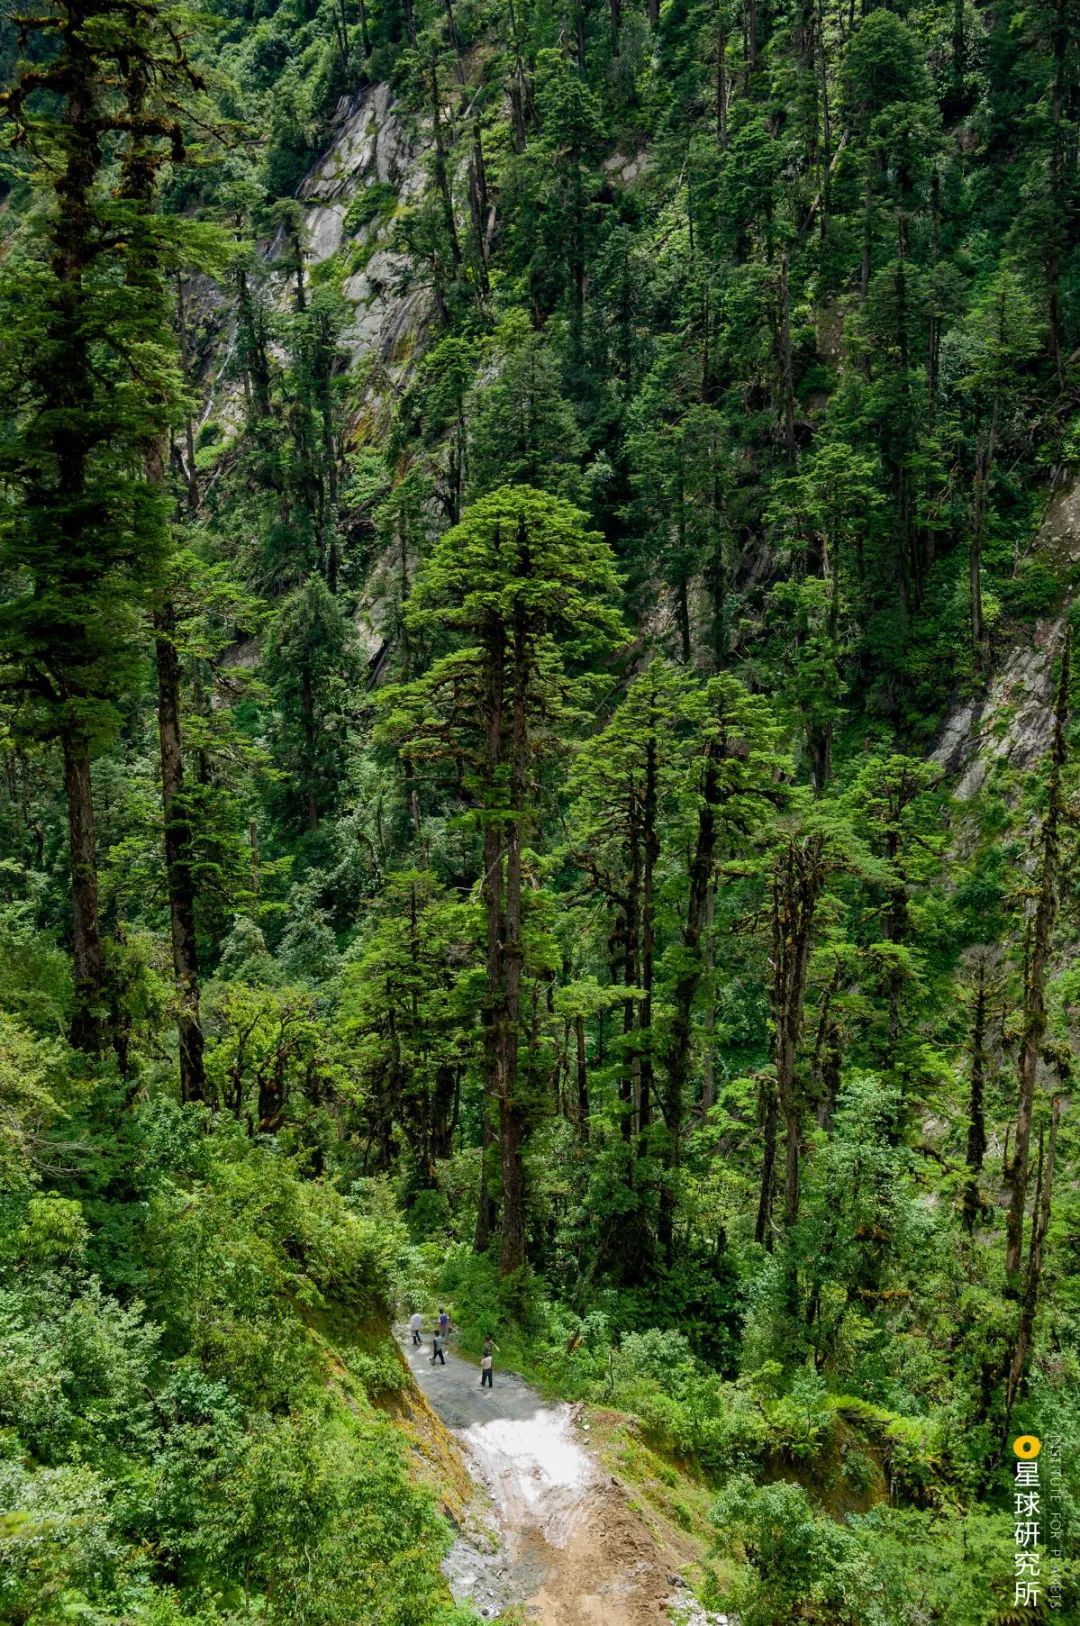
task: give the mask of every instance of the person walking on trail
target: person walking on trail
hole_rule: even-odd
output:
[[[481,1387],[493,1388],[493,1354],[495,1346],[489,1335],[484,1341],[481,1363],[481,1377],[480,1381]]]
[[[445,1366],[444,1343],[444,1336],[437,1328],[433,1333],[433,1349],[431,1359],[431,1364],[434,1365],[436,1361]]]
[[[444,1340],[448,1334],[450,1329],[450,1318],[444,1307],[440,1307],[438,1319],[438,1329]]]
[[[422,1322],[422,1315],[418,1312],[414,1312],[411,1317],[409,1323],[409,1327],[412,1337],[412,1342],[414,1346],[420,1346],[422,1342],[421,1334]]]

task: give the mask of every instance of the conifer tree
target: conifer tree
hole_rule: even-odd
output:
[[[588,686],[585,669],[615,648],[623,632],[614,602],[618,584],[610,552],[579,511],[558,499],[521,485],[501,488],[474,504],[439,542],[422,568],[407,609],[406,622],[418,632],[449,631],[452,643],[417,681],[388,695],[385,731],[403,743],[414,763],[453,761],[482,831],[481,893],[486,923],[486,988],[484,1010],[484,1081],[489,1108],[498,1115],[501,1209],[501,1269],[512,1275],[525,1264],[526,1219],[523,1151],[530,1117],[519,1074],[519,1050],[523,1043],[523,979],[527,969],[526,871],[529,837],[535,828],[541,763],[565,748]]]
[[[705,970],[704,931],[716,863],[764,832],[774,800],[773,778],[777,769],[776,726],[766,703],[749,693],[737,680],[726,674],[711,679],[692,696],[686,715],[695,741],[686,790],[692,814],[686,896],[679,943],[673,952],[672,1025],[664,1059],[665,1082],[662,1096],[666,1174],[661,1188],[658,1233],[666,1263],[673,1263],[677,1182],[692,1049],[694,1004]]]
[[[23,20],[24,37],[36,39],[40,63],[23,62],[0,104],[15,142],[33,153],[40,206],[18,251],[5,262],[2,297],[13,429],[3,448],[4,472],[15,499],[4,514],[0,561],[12,588],[0,614],[0,638],[7,686],[23,697],[23,726],[60,744],[68,815],[75,995],[71,1036],[81,1049],[98,1050],[105,1036],[105,965],[99,907],[91,760],[118,729],[120,705],[136,683],[141,647],[137,619],[157,591],[167,553],[166,500],[157,483],[146,478],[146,452],[177,409],[179,378],[154,271],[163,249],[148,211],[162,143],[173,158],[183,153],[180,125],[151,97],[151,83],[174,83],[186,73],[177,17],[150,4],[119,5],[113,0],[63,0],[54,11]],[[113,192],[107,174],[109,144],[118,145],[127,182]]]
[[[676,817],[693,749],[689,720],[691,681],[665,660],[658,658],[635,680],[605,729],[584,745],[571,773],[572,835],[576,861],[584,873],[588,897],[602,901],[609,922],[608,939],[612,985],[621,977],[624,991],[619,1062],[619,1123],[624,1146],[624,1181],[638,1211],[632,1228],[621,1223],[612,1244],[628,1273],[638,1272],[654,1255],[654,1239],[647,1233],[650,1217],[640,1211],[647,1195],[640,1190],[636,1164],[646,1154],[656,1101],[657,1036],[654,1025],[657,972],[665,941],[659,891],[668,842],[678,836]]]
[[[348,741],[349,694],[357,672],[353,634],[340,604],[321,577],[314,576],[283,599],[271,627],[265,667],[277,707],[272,734],[275,756],[284,774],[283,801],[300,827],[312,833],[318,830],[321,817],[340,803]]]

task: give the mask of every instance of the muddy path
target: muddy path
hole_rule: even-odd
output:
[[[517,1375],[496,1369],[493,1389],[481,1389],[478,1368],[449,1351],[445,1365],[432,1365],[430,1336],[416,1349],[407,1331],[397,1329],[403,1353],[426,1400],[457,1438],[476,1482],[484,1494],[478,1519],[461,1531],[445,1567],[454,1596],[490,1619],[514,1605],[523,1605],[526,1619],[536,1626],[723,1626],[723,1617],[702,1614],[674,1572],[678,1556],[664,1550],[623,1489],[588,1449],[569,1404],[549,1403]]]

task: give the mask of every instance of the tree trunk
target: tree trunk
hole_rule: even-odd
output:
[[[480,1185],[478,1196],[476,1225],[474,1234],[473,1251],[478,1254],[487,1253],[497,1220],[497,1204],[491,1192],[491,1167],[496,1136],[493,1124],[489,1098],[485,1098],[483,1105],[483,1116]]]
[[[306,792],[307,825],[310,832],[317,831],[319,824],[319,807],[314,779],[317,748],[317,727],[315,711],[315,698],[313,676],[310,666],[305,662],[301,672],[301,707],[306,749],[308,781]]]
[[[862,299],[866,299],[870,285],[873,230],[873,158],[868,156],[864,182],[863,225],[863,243],[860,279],[860,291]]]
[[[478,284],[482,307],[486,305],[489,298],[487,220],[489,211],[487,179],[479,114],[475,112],[472,119],[472,147],[467,169],[470,207],[477,258]]]
[[[91,198],[101,164],[101,118],[95,86],[96,68],[92,41],[76,26],[65,35],[69,58],[63,138],[57,156],[64,164],[52,183],[59,205],[50,267],[57,284],[54,313],[46,327],[59,362],[44,373],[45,441],[55,460],[60,509],[51,486],[39,485],[40,501],[52,507],[59,526],[61,558],[55,580],[36,579],[35,590],[69,591],[76,578],[75,562],[89,556],[84,529],[88,462],[96,439],[86,315],[84,276],[90,266],[95,233]],[[72,718],[63,715],[59,727],[67,807],[71,880],[74,996],[70,1037],[75,1048],[97,1055],[104,1041],[104,979],[89,742]]]
[[[520,155],[525,152],[526,140],[525,100],[521,75],[517,74],[510,80],[509,91],[516,152]]]
[[[655,873],[660,854],[658,823],[658,771],[656,738],[651,733],[646,743],[646,764],[643,806],[642,947],[642,995],[640,1021],[643,1036],[640,1073],[639,1131],[647,1128],[651,1121],[654,1090],[653,1003],[655,940]]]
[[[715,1041],[717,1006],[712,980],[715,968],[715,936],[714,932],[715,898],[715,887],[710,884],[705,925],[705,973],[707,984],[705,1017],[704,1050],[702,1065],[702,1081],[701,1110],[704,1117],[715,1104]]]
[[[785,454],[790,464],[794,462],[796,453],[794,373],[790,320],[790,301],[789,256],[786,249],[781,253],[780,272],[780,303],[778,333],[778,341]]]
[[[818,726],[811,726],[808,730],[808,749],[810,765],[811,786],[815,797],[819,798],[823,795],[831,775],[832,747],[832,722],[826,721]]]
[[[1039,838],[1040,868],[1037,897],[1024,990],[1022,1031],[1018,1061],[1019,1097],[1012,1159],[1005,1174],[1009,1198],[1006,1222],[1006,1275],[1014,1290],[1021,1265],[1025,1206],[1028,1188],[1030,1139],[1037,1066],[1047,1027],[1045,983],[1056,916],[1061,821],[1064,805],[1062,778],[1067,755],[1065,731],[1068,717],[1071,643],[1070,630],[1066,624],[1056,702],[1048,798]]]
[[[435,143],[434,170],[437,187],[442,205],[443,218],[449,244],[452,263],[456,274],[461,264],[461,252],[457,231],[447,165],[447,154],[442,122],[441,95],[438,83],[436,58],[432,55],[430,77],[434,139]]]
[[[482,895],[486,921],[486,987],[483,1014],[484,1062],[484,1134],[475,1251],[486,1252],[495,1220],[495,1203],[490,1191],[492,1147],[494,1143],[494,1117],[498,1110],[498,1035],[496,1026],[501,988],[501,947],[504,937],[502,902],[503,847],[500,825],[494,817],[489,817],[484,829]],[[488,633],[485,667],[485,714],[486,732],[484,778],[486,795],[490,802],[495,797],[502,754],[502,711],[505,653],[501,627],[494,619]]]
[[[452,0],[443,0],[444,8],[447,20],[448,39],[455,58],[455,64],[459,83],[464,84],[464,76],[460,59],[461,53],[452,4]]]
[[[334,352],[331,332],[327,326],[320,335],[318,387],[323,467],[325,471],[327,502],[323,510],[322,525],[326,547],[325,577],[329,591],[336,596],[338,589],[339,566],[338,527],[339,493],[338,447],[333,408],[333,382]]]
[[[778,1121],[778,1104],[775,1080],[767,1078],[762,1085],[763,1103],[762,1119],[763,1129],[763,1159],[754,1239],[771,1253],[773,1244],[772,1211],[774,1192]]]
[[[692,659],[692,635],[689,606],[689,583],[681,568],[676,584],[676,615],[680,638],[680,657],[683,664],[688,666]]]
[[[728,91],[726,63],[727,36],[722,4],[719,11],[717,30],[715,83],[715,112],[718,144],[722,150],[726,150],[728,143],[728,127],[727,123],[728,101]]]
[[[977,441],[971,540],[969,550],[969,592],[971,637],[977,663],[981,668],[984,662],[985,627],[981,591],[981,569],[986,507],[986,487],[989,474],[989,465],[985,443],[981,434]]]
[[[572,350],[575,356],[581,356],[583,336],[586,278],[586,229],[585,222],[586,202],[582,163],[577,153],[572,155],[572,168],[569,245],[572,299],[570,321],[570,334]]]
[[[580,1135],[583,1143],[587,1145],[589,1138],[589,1101],[585,1035],[585,1021],[583,1015],[577,1015],[574,1023],[576,1052],[577,1114]]]
[[[825,878],[824,848],[821,838],[790,839],[773,872],[771,1001],[774,1030],[774,1059],[778,1100],[784,1116],[786,1137],[784,1213],[785,1226],[791,1227],[798,1218],[800,1190],[800,1148],[802,1129],[802,1107],[797,1080],[797,1057],[815,915]]]
[[[907,888],[905,876],[899,869],[900,857],[899,821],[890,828],[886,842],[886,853],[891,871],[897,875],[897,880],[890,890],[888,907],[884,917],[885,938],[888,942],[899,945],[905,942],[908,932]],[[893,963],[888,974],[887,1063],[890,1070],[896,1066],[896,1055],[900,1034],[900,1003],[903,984],[902,971]]]
[[[623,1032],[627,1040],[620,1080],[621,1112],[620,1130],[627,1154],[627,1179],[633,1183],[634,1138],[640,1131],[642,1119],[643,1073],[644,1060],[641,1047],[643,1018],[637,1002],[629,993],[623,1004]],[[628,837],[630,865],[623,923],[623,977],[626,990],[636,990],[638,983],[638,964],[641,880],[640,873],[640,837],[635,803],[630,810]]]
[[[365,60],[371,57],[372,51],[372,43],[370,37],[368,18],[365,0],[358,0],[358,15],[360,26],[363,51]]]
[[[969,1119],[966,1153],[966,1162],[969,1173],[964,1195],[963,1214],[965,1228],[971,1234],[980,1206],[979,1179],[987,1145],[984,1112],[985,1066],[986,1060],[985,1045],[987,1002],[987,970],[985,960],[981,957],[978,962],[972,1036]]]
[[[187,504],[189,514],[193,515],[197,512],[199,497],[195,453],[194,426],[190,410],[185,413],[184,429],[185,445]],[[190,354],[183,280],[178,273],[176,282],[177,290],[177,315],[181,370],[185,384],[190,384]]]
[[[260,1133],[276,1134],[284,1122],[285,1102],[285,1058],[279,1055],[259,1074],[257,1101],[258,1126]],[[389,1139],[392,1129],[392,1115],[388,1113],[384,1123],[384,1141],[382,1150],[381,1167],[386,1168],[390,1167]]]
[[[789,1228],[797,1221],[800,1197],[800,1159],[801,1117],[797,1103],[791,1100],[785,1110],[785,1162],[784,1217],[785,1226]]]
[[[175,608],[168,599],[154,617],[165,858],[170,914],[172,954],[178,999],[177,1021],[179,1045],[181,1099],[185,1102],[203,1101],[207,1097],[199,1003],[199,980],[195,912],[195,888],[191,862],[191,828],[183,807],[184,778],[180,721],[180,666],[175,641]]]
[[[1076,33],[1075,11],[1068,0],[1055,0],[1050,38],[1054,64],[1052,96],[1052,133],[1050,145],[1050,191],[1052,206],[1044,240],[1048,314],[1050,319],[1050,346],[1054,359],[1059,389],[1066,390],[1066,372],[1061,289],[1062,259],[1067,254],[1075,231],[1075,211],[1070,202],[1070,189],[1075,186],[1076,158],[1076,115],[1077,89],[1075,75],[1069,68],[1075,60],[1075,50],[1069,50]]]
[[[99,1053],[103,1044],[104,968],[99,911],[94,815],[88,741],[69,730],[62,735],[65,792],[67,804],[71,877],[74,998],[70,1041],[75,1048],[94,1054]]]
[[[510,817],[506,829],[506,897],[501,952],[503,997],[497,1025],[498,1045],[496,1058],[500,1115],[502,1186],[502,1215],[500,1269],[504,1277],[521,1269],[525,1262],[524,1116],[517,1096],[519,1039],[523,964],[522,823],[524,817],[529,744],[527,711],[530,659],[525,607],[519,603],[515,610],[512,657],[513,708],[511,731],[510,781]],[[527,575],[527,558],[523,549],[522,572]]]
[[[1044,1163],[1043,1139],[1040,1132],[1036,1187],[1032,1216],[1032,1228],[1024,1293],[1016,1343],[1011,1360],[1006,1390],[1006,1413],[1004,1435],[1008,1437],[1014,1403],[1025,1379],[1032,1345],[1041,1282],[1045,1239],[1049,1228],[1056,1147],[1062,1104],[1060,1096],[1053,1099],[1049,1140]]]
[[[240,269],[237,274],[237,319],[238,337],[243,336],[241,350],[245,376],[249,382],[251,404],[255,421],[271,418],[273,412],[270,369],[265,337],[265,325],[253,299],[245,270]]]
[[[680,1161],[682,1120],[690,1065],[693,1005],[702,974],[700,946],[710,890],[717,837],[716,811],[721,790],[714,746],[709,745],[705,768],[695,847],[689,871],[689,896],[683,936],[686,967],[676,983],[671,1045],[668,1057],[664,1112],[667,1133],[665,1178],[660,1191],[658,1234],[665,1260],[670,1267],[674,1256],[674,1220],[677,1194],[675,1181]]]
[[[429,1154],[432,1161],[450,1157],[452,1149],[452,1139],[453,1111],[456,1094],[456,1073],[449,1064],[443,1063],[436,1066],[430,1109],[429,1132]]]
[[[180,666],[175,640],[175,608],[171,597],[163,598],[153,616],[158,700],[158,727],[166,874],[170,919],[170,933],[176,989],[181,1101],[205,1101],[206,1085],[200,1018],[194,883],[191,847],[192,833],[183,806],[183,763],[180,718]],[[124,170],[124,194],[145,212],[153,208],[156,165],[141,134],[134,139]],[[163,432],[149,436],[144,449],[144,473],[153,501],[165,495],[168,437]],[[161,268],[146,250],[132,254],[127,273],[128,285],[159,290],[164,302],[165,284]],[[143,116],[149,82],[145,65],[135,61],[130,68],[126,85],[129,113],[135,124]],[[177,313],[182,378],[187,382],[189,370],[188,336],[182,278],[177,277]],[[187,504],[190,515],[197,511],[198,495],[192,422],[188,413],[185,428],[188,466]]]

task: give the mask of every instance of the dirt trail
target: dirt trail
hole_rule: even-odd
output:
[[[469,1602],[488,1619],[515,1604],[525,1604],[525,1618],[535,1626],[660,1626],[670,1621],[692,1626],[723,1626],[723,1617],[703,1615],[671,1569],[678,1559],[664,1553],[640,1514],[630,1506],[623,1490],[581,1443],[570,1405],[548,1403],[518,1376],[496,1369],[494,1389],[481,1389],[477,1367],[448,1352],[445,1366],[431,1364],[430,1336],[416,1349],[406,1330],[397,1332],[409,1365],[425,1398],[459,1440],[476,1479],[491,1499],[489,1524],[461,1533],[445,1566],[455,1599]]]

